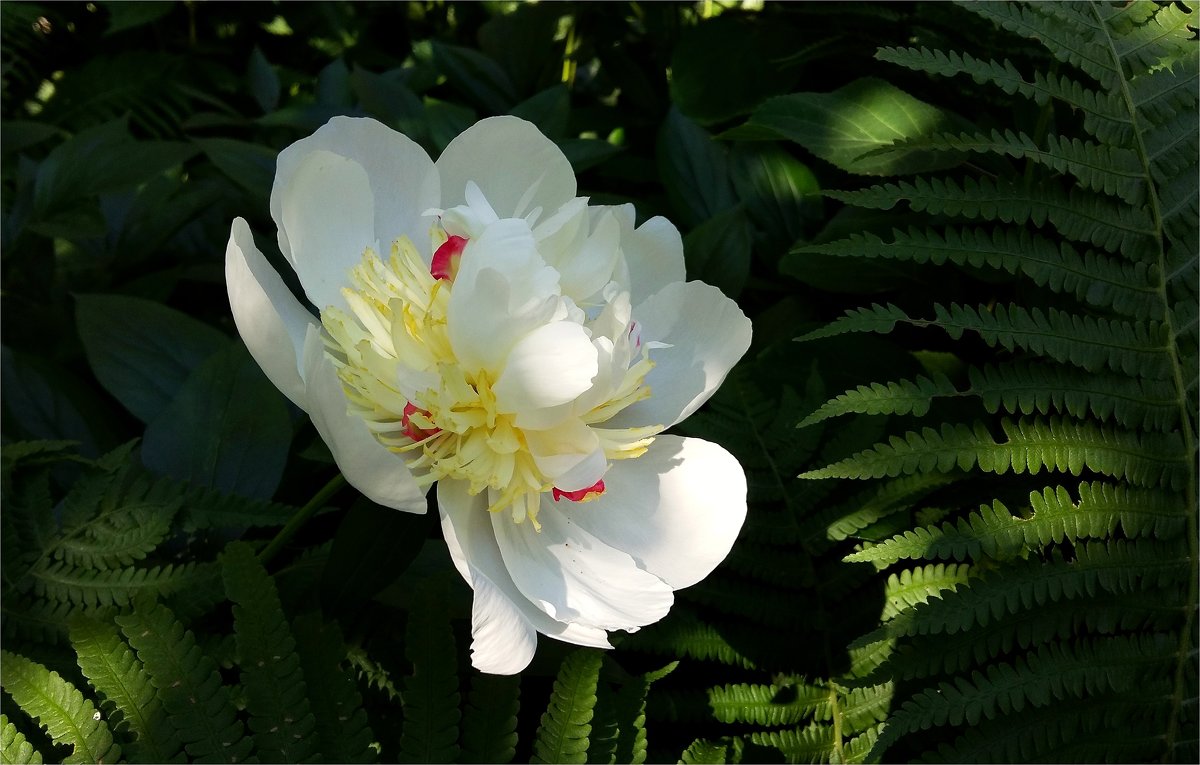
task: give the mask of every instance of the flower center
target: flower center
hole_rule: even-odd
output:
[[[636,324],[609,306],[590,319],[577,308],[579,331],[591,338],[602,361],[589,389],[567,403],[532,413],[505,403],[506,388],[498,383],[512,362],[488,366],[461,360],[448,330],[455,279],[469,240],[453,235],[437,247],[429,267],[407,238],[396,241],[386,262],[369,248],[350,274],[351,287],[342,290],[350,311],[330,306],[321,312],[327,351],[339,374],[351,411],[362,418],[378,442],[404,458],[420,484],[427,486],[442,478],[467,481],[471,495],[487,491],[490,511],[509,510],[515,523],[529,519],[535,527],[543,493],[552,492],[553,501],[587,502],[605,491],[602,475],[612,460],[640,457],[662,427],[604,428],[603,424],[626,407],[651,395],[644,379],[653,366]],[[574,474],[561,467],[575,464]]]

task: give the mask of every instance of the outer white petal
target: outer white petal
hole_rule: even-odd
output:
[[[240,334],[251,353],[272,383],[300,408],[306,409],[304,385],[299,366],[308,327],[317,323],[315,318],[292,294],[255,245],[252,233],[246,221],[239,217],[234,220],[226,254],[226,282],[232,313]]]
[[[542,527],[538,532],[530,522],[515,524],[508,513],[494,513],[491,520],[504,562],[519,590],[531,601],[556,620],[608,630],[616,629],[633,630],[661,619],[673,604],[673,590],[663,580],[641,568],[630,555],[603,542],[559,510],[568,500],[553,501],[545,493],[538,519]]]
[[[289,146],[280,153],[271,198],[271,213],[277,225],[280,249],[295,266],[310,300],[320,309],[330,304],[342,306],[338,289],[346,283],[346,271],[360,261],[364,247],[382,245],[385,257],[393,239],[406,235],[424,251],[431,222],[421,214],[438,203],[440,190],[436,169],[424,150],[410,139],[368,118],[334,117],[312,135]]]
[[[742,526],[746,513],[747,485],[745,475],[738,461],[721,447],[703,440],[668,435],[658,437],[646,453],[637,459],[616,461],[605,478],[606,492],[591,502],[566,505],[560,502],[557,509],[573,523],[595,535],[605,543],[630,554],[645,569],[662,578],[674,589],[686,588],[707,576],[728,554]]]
[[[437,161],[437,168],[441,178],[442,207],[447,209],[465,203],[466,182],[474,181],[500,218],[523,216],[538,207],[551,212],[575,197],[576,182],[573,170],[560,149],[531,123],[510,115],[481,120],[451,141]]]
[[[469,496],[466,482],[444,479],[438,483],[438,503],[443,531],[451,557],[457,569],[475,591],[472,613],[472,664],[482,671],[501,674],[513,674],[524,669],[532,658],[536,642],[535,630],[572,643],[597,647],[610,647],[604,631],[555,622],[525,599],[516,588],[504,566],[492,529],[484,495]]]
[[[590,208],[593,224],[607,211],[612,211],[621,226],[621,246],[625,266],[628,272],[628,286],[634,306],[667,285],[685,280],[685,265],[682,238],[677,228],[665,218],[657,216],[646,221],[639,227],[635,228],[635,212],[632,204],[609,207],[599,206]]]
[[[645,379],[652,392],[650,397],[627,408],[605,423],[604,427],[629,427],[651,425],[670,426],[684,419],[703,404],[721,384],[731,369],[749,348],[752,332],[751,323],[738,306],[716,288],[702,282],[677,282],[667,286],[634,309],[633,319],[640,324],[642,341],[658,341],[672,346],[652,350],[649,357],[657,364]]]
[[[315,325],[308,330],[304,351],[306,395],[309,413],[315,426],[332,453],[338,466],[348,482],[374,502],[406,512],[425,513],[427,508],[425,493],[416,482],[403,459],[380,444],[370,433],[364,421],[349,412],[341,382],[325,352],[319,329]]]

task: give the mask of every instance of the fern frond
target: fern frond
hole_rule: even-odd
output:
[[[823,515],[812,518],[815,531],[819,528],[828,539],[838,541],[852,537],[863,529],[894,513],[906,510],[916,501],[937,489],[952,483],[957,478],[946,474],[930,473],[923,475],[906,476],[875,486],[851,498],[845,505],[831,508],[829,512],[838,515],[835,520],[821,527]],[[853,508],[846,513],[846,507]]]
[[[128,606],[140,592],[166,594],[186,587],[200,572],[195,564],[155,566],[151,568],[128,567],[106,570],[98,570],[72,567],[64,563],[42,563],[31,572],[32,590],[40,597],[81,606]]]
[[[1076,546],[1076,560],[1067,562],[1055,551],[1050,562],[1027,560],[1013,563],[991,575],[982,575],[939,599],[933,599],[902,613],[872,632],[852,642],[851,647],[866,646],[885,639],[927,634],[955,633],[991,623],[1022,607],[1027,608],[1092,596],[1099,591],[1115,595],[1125,595],[1151,589],[1177,585],[1187,574],[1188,560],[1168,545],[1145,540],[1087,541]]]
[[[1131,205],[1141,204],[1146,193],[1145,176],[1134,152],[1121,147],[1053,135],[1047,136],[1044,149],[1027,135],[1009,130],[1002,132],[994,129],[991,133],[960,134],[942,133],[915,139],[902,140],[868,153],[873,156],[916,151],[932,151],[1005,155],[1017,159],[1025,159],[1055,171],[1073,176],[1084,188],[1118,197]]]
[[[1151,270],[1143,263],[1130,263],[1087,250],[1082,255],[1067,242],[1056,242],[1022,228],[947,228],[941,231],[911,227],[905,232],[893,229],[890,243],[873,234],[855,234],[841,240],[796,248],[793,253],[815,253],[843,257],[878,258],[940,265],[947,262],[979,268],[988,267],[1026,276],[1035,283],[1056,292],[1067,292],[1093,306],[1112,309],[1134,319],[1161,318],[1161,305]]]
[[[856,206],[874,209],[891,209],[901,201],[907,201],[911,209],[931,214],[1016,224],[1032,223],[1039,227],[1048,221],[1065,239],[1094,245],[1136,263],[1156,252],[1158,232],[1146,209],[1121,204],[1110,198],[1077,188],[1064,192],[1056,183],[1042,183],[1031,186],[1003,178],[996,179],[967,177],[962,179],[920,177],[910,181],[882,184],[856,191],[825,191],[824,195]]]
[[[1181,491],[1187,480],[1187,463],[1181,455],[1179,434],[1138,433],[1113,429],[1092,424],[1051,418],[1047,420],[1025,419],[1015,422],[1004,420],[1001,425],[1008,440],[1003,443],[997,442],[983,425],[943,424],[939,432],[926,426],[920,433],[910,431],[902,438],[893,435],[887,444],[881,444],[827,467],[801,474],[801,478],[876,478],[934,471],[969,470],[977,466],[982,471],[1003,474],[1007,472],[1038,474],[1043,469],[1080,475],[1085,468],[1101,474],[1121,478],[1137,485],[1151,487],[1162,484]]]
[[[954,523],[918,528],[845,557],[846,562],[872,562],[881,567],[906,559],[930,559],[977,560],[985,555],[992,558],[1008,558],[1023,549],[1037,549],[1053,543],[1111,537],[1119,527],[1128,539],[1142,536],[1173,537],[1182,531],[1186,521],[1178,506],[1168,501],[1161,492],[1135,489],[1117,484],[1095,482],[1079,484],[1079,502],[1075,503],[1066,488],[1059,486],[1030,493],[1030,503],[1034,513],[1032,517],[1013,516],[999,500]]]
[[[886,622],[917,605],[926,603],[932,598],[942,599],[945,591],[953,592],[970,580],[970,566],[963,564],[936,564],[914,569],[906,569],[897,574],[889,575],[884,589],[885,603],[880,617],[881,621]]]
[[[253,746],[252,738],[246,737],[242,722],[238,719],[229,690],[223,685],[216,663],[201,651],[191,631],[186,631],[165,606],[145,600],[131,613],[118,616],[117,622],[148,673],[170,723],[174,726],[190,758],[227,762],[245,762]]]
[[[175,731],[166,721],[166,714],[143,667],[112,624],[89,618],[75,618],[70,625],[71,643],[77,654],[77,663],[88,680],[103,697],[110,719],[114,710],[120,714],[119,721],[113,725],[116,732],[127,726],[134,738],[126,746],[126,755],[134,762],[183,762],[182,745]]]
[[[455,761],[459,753],[460,696],[454,638],[447,615],[433,589],[422,589],[418,593],[410,610],[405,637],[405,654],[412,665],[412,674],[404,678],[402,696],[405,717],[400,740],[400,756],[403,761],[422,763],[447,763]]]
[[[942,375],[859,386],[830,400],[800,423],[800,427],[844,414],[926,414],[934,400],[940,398],[980,397],[988,413],[1033,414],[1065,413],[1079,419],[1086,419],[1089,415],[1101,420],[1112,419],[1127,428],[1165,431],[1174,428],[1178,421],[1178,404],[1169,381],[1141,380],[1109,374],[1093,374],[1060,365],[1018,363],[969,368],[970,387],[961,391]]]
[[[369,725],[355,677],[350,669],[346,648],[337,621],[325,620],[319,612],[311,611],[295,619],[292,632],[295,637],[302,670],[310,697],[322,759],[329,762],[354,763],[373,762],[377,754],[370,748],[375,737]]]
[[[681,605],[677,604],[663,621],[643,629],[625,638],[622,648],[642,651],[662,656],[683,657],[701,661],[709,661],[751,669],[755,666],[754,662],[743,653],[734,647],[720,630],[700,620],[692,611]]]
[[[839,713],[842,718],[842,729],[846,732],[869,731],[875,728],[875,723],[886,720],[893,700],[895,684],[890,681],[874,685],[851,688],[840,701]]]
[[[220,557],[223,579],[232,607],[241,681],[245,695],[250,729],[254,734],[256,751],[264,760],[278,762],[302,762],[314,757],[314,731],[316,722],[309,705],[307,689],[294,639],[285,618],[275,585],[247,543],[234,542],[227,547]]]
[[[682,753],[678,762],[682,765],[723,765],[726,761],[728,750],[728,745],[720,742],[715,743],[704,739],[697,739]]]
[[[1192,45],[1180,61],[1172,62],[1165,75],[1137,77],[1129,81],[1130,95],[1135,110],[1151,124],[1162,124],[1181,114],[1194,114],[1198,101],[1197,92],[1200,81],[1200,67],[1197,60],[1200,52]]]
[[[518,720],[520,689],[520,678],[516,676],[503,676],[473,673],[470,679],[470,689],[467,700],[468,710],[463,719],[462,742],[462,761],[482,763],[510,763],[514,757],[518,738]]]
[[[959,6],[990,20],[1019,35],[1039,41],[1058,59],[1077,67],[1098,81],[1105,90],[1110,92],[1117,88],[1119,73],[1116,64],[1107,50],[1093,40],[1066,24],[1048,18],[1038,13],[1034,7],[1003,3],[980,4],[959,2]]]
[[[973,672],[969,679],[958,677],[954,683],[942,682],[917,694],[892,713],[876,744],[876,752],[880,752],[904,734],[947,723],[975,725],[982,719],[990,720],[1027,707],[1042,708],[1055,702],[1097,694],[1126,691],[1134,686],[1142,674],[1169,660],[1172,642],[1164,635],[1148,635],[1137,638],[1117,637],[1083,641],[1076,645],[1053,644],[1041,647],[1032,655],[1017,658],[1012,664],[1000,663],[988,667],[986,672]]]
[[[751,732],[750,739],[753,743],[778,749],[788,763],[814,763],[838,761],[841,757],[835,756],[842,744],[841,740],[836,740],[832,726],[815,722],[805,727],[778,731]]]
[[[7,716],[0,714],[0,762],[15,765],[41,765],[43,761],[41,754],[35,750],[22,733],[8,720]]]
[[[130,565],[145,558],[163,542],[170,530],[174,509],[166,506],[137,504],[122,507],[118,512],[108,513],[87,526],[83,533],[76,531],[61,538],[50,552],[51,556],[71,567],[87,569],[112,569]]]
[[[2,684],[17,705],[39,723],[54,742],[71,746],[73,752],[63,761],[67,763],[87,763],[115,762],[120,758],[121,748],[114,742],[110,731],[92,702],[83,696],[78,689],[55,672],[20,655],[4,651],[0,653],[4,668]]]
[[[707,693],[709,706],[713,715],[718,721],[726,723],[750,723],[769,726],[792,725],[807,719],[828,719],[828,708],[830,704],[830,689],[795,682],[781,685],[731,684],[710,688]]]
[[[537,730],[532,763],[585,763],[594,709],[597,700],[596,693],[602,656],[599,651],[591,649],[576,649],[564,659],[554,683],[550,702]]]

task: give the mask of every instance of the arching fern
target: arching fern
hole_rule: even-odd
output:
[[[869,679],[895,684],[895,696],[862,755],[870,759],[1001,760],[1105,758],[1191,762],[1196,753],[1197,457],[1197,75],[1196,12],[1180,3],[973,3],[962,6],[1011,34],[1040,43],[1054,66],[923,47],[881,49],[875,58],[933,77],[966,78],[1011,97],[1015,112],[1037,115],[1032,131],[1001,125],[915,135],[869,152],[873,159],[933,155],[945,172],[827,194],[849,205],[907,214],[906,227],[857,233],[795,248],[782,268],[796,271],[813,255],[951,268],[980,279],[981,303],[888,304],[853,310],[800,340],[858,333],[945,331],[967,365],[961,369],[856,386],[818,407],[800,424],[810,426],[849,414],[902,416],[908,430],[804,474],[804,478],[915,480],[940,474],[956,482],[937,511],[901,501],[890,515],[900,526],[881,526],[879,509],[830,525],[859,544],[846,562],[871,563],[888,577],[880,625],[850,647],[883,649]],[[830,731],[815,725],[759,738],[794,760],[827,753]]]

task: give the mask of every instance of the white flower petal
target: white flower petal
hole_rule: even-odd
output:
[[[603,477],[607,463],[598,438],[593,431],[577,419],[570,419],[551,429],[524,431],[526,443],[539,470],[559,489],[565,491],[576,491],[590,487]]]
[[[620,252],[620,224],[614,215],[604,215],[594,225],[588,237],[571,257],[565,259],[559,266],[561,285],[563,294],[570,296],[578,303],[583,303],[597,293],[611,280]]]
[[[639,567],[630,555],[603,542],[573,521],[556,507],[569,501],[555,503],[545,493],[538,518],[542,530],[536,530],[530,522],[515,524],[508,513],[493,513],[492,523],[504,562],[519,590],[532,602],[556,620],[603,629],[634,629],[659,620],[668,612],[673,602],[673,591],[663,580]]]
[[[348,283],[346,272],[361,260],[364,247],[382,245],[385,258],[393,240],[407,235],[424,253],[431,223],[421,213],[438,204],[440,189],[436,168],[423,149],[409,138],[367,118],[335,117],[314,133],[280,152],[271,199],[271,213],[277,225],[280,249],[297,270],[308,297],[319,310],[328,305],[342,305],[339,289]]]
[[[406,512],[423,513],[427,510],[425,491],[418,485],[402,458],[391,452],[372,436],[362,418],[349,412],[341,381],[325,352],[319,330],[314,326],[308,329],[304,351],[306,395],[309,413],[315,426],[332,453],[338,466],[348,482],[374,502]]]
[[[436,162],[441,177],[442,207],[446,209],[466,203],[466,182],[474,181],[497,214],[503,218],[520,217],[538,207],[548,210],[556,210],[575,196],[576,182],[573,170],[560,149],[531,123],[509,115],[481,120],[451,141]]]
[[[523,220],[505,220],[489,226],[479,238],[470,241],[463,251],[449,301],[447,331],[456,356],[464,368],[489,370],[499,374],[510,351],[522,337],[551,319],[558,308],[558,275],[538,255],[531,231]]]
[[[747,491],[745,473],[736,459],[721,447],[703,440],[668,436],[658,436],[645,455],[633,460],[616,461],[605,477],[606,493],[588,503],[560,506],[560,512],[573,523],[590,532],[605,543],[630,554],[645,569],[663,579],[674,589],[686,588],[707,576],[728,555],[745,519]]]
[[[555,407],[569,402],[588,390],[598,371],[597,351],[583,326],[569,321],[558,321],[538,327],[516,343],[509,354],[503,371],[493,388],[499,411],[513,413]]]
[[[620,239],[624,265],[628,273],[628,282],[621,281],[630,291],[633,304],[637,305],[670,283],[685,281],[686,275],[682,238],[677,228],[665,218],[657,216],[648,220],[635,229],[635,212],[632,203],[613,207],[595,206],[589,209],[594,224],[607,211],[611,211],[620,224]]]
[[[299,407],[306,409],[304,386],[299,367],[307,328],[317,323],[315,318],[292,294],[255,245],[252,233],[246,221],[239,217],[233,221],[226,254],[226,284],[233,316],[239,332],[251,354],[274,385]]]
[[[752,332],[751,323],[738,306],[716,288],[701,282],[677,282],[667,286],[634,309],[633,318],[640,325],[643,342],[660,342],[671,346],[652,350],[650,356],[656,366],[645,379],[653,394],[649,398],[634,404],[604,423],[605,427],[631,427],[653,425],[668,427],[684,419],[702,405],[723,382],[728,373],[749,348]]]
[[[472,664],[482,671],[503,674],[512,674],[523,670],[532,657],[535,644],[534,630],[571,643],[605,648],[611,647],[603,630],[556,622],[535,607],[519,593],[504,566],[494,535],[484,495],[469,496],[467,482],[444,479],[438,483],[438,504],[444,536],[454,565],[475,591],[472,613]]]

